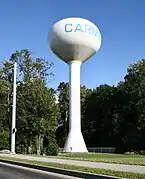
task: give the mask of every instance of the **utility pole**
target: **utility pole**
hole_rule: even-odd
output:
[[[16,78],[17,68],[17,64],[15,61],[14,66],[14,75],[13,90],[13,97],[12,112],[12,122],[11,137],[11,153],[15,154],[15,140],[16,126]]]

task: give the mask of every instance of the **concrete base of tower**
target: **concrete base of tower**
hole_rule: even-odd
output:
[[[88,152],[87,148],[85,144],[85,142],[83,138],[83,136],[80,130],[80,132],[72,131],[70,131],[68,134],[68,135],[64,148],[64,152],[69,152],[78,153],[76,152],[81,153],[86,153]]]

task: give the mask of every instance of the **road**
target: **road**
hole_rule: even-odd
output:
[[[0,179],[81,179],[79,178],[78,178],[70,176],[71,177],[67,176],[58,174],[53,174],[55,173],[41,171],[33,169],[26,168],[24,167],[16,166],[8,164],[2,163],[0,161]]]

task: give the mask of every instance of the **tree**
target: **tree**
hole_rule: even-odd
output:
[[[58,92],[59,101],[59,105],[61,116],[60,120],[59,121],[59,127],[58,127],[56,135],[57,135],[58,144],[60,147],[64,147],[64,146],[67,136],[69,125],[69,119],[68,121],[69,113],[69,83],[61,82],[63,83],[60,83],[57,90]],[[82,84],[80,89],[81,101],[81,118],[83,119],[85,107],[85,102],[87,95],[89,95],[91,92],[91,90],[87,88],[83,85]]]
[[[88,89],[84,86],[81,86],[81,106],[82,130],[86,143],[88,147],[116,147],[116,152],[123,153],[127,151],[138,150],[144,148],[145,128],[145,92],[145,60],[141,60],[135,64],[129,65],[126,76],[124,77],[124,81],[119,82],[117,86],[101,85],[93,90]],[[68,83],[61,83],[58,89],[59,93],[59,103],[61,114],[61,120],[64,122],[66,118],[66,111],[69,111],[68,104]],[[60,146],[63,147],[65,139],[67,135],[66,128],[67,130],[68,126],[63,125],[59,129],[59,133],[58,135],[63,142],[63,145],[59,143]],[[61,131],[63,128],[63,132]]]
[[[68,125],[69,120],[68,122],[69,112],[69,83],[61,82],[63,83],[60,83],[57,89],[58,97],[59,100],[57,101],[60,103],[58,103],[60,111],[60,118],[58,122],[58,127],[56,133],[57,140],[59,147],[62,147],[63,149],[65,141],[67,137],[68,129],[68,127],[69,123]]]
[[[127,70],[127,74],[124,79],[125,79],[124,83],[123,83],[117,87],[121,90],[120,91],[124,94],[124,103],[122,112],[121,116],[123,120],[121,121],[120,125],[120,129],[118,135],[121,136],[121,141],[120,145],[123,146],[126,151],[135,150],[141,149],[145,147],[144,143],[145,143],[144,139],[145,135],[144,130],[145,132],[145,108],[144,110],[145,102],[145,83],[144,85],[145,77],[145,61],[144,59],[136,63],[129,66]]]
[[[13,67],[15,60],[18,64],[17,75],[17,118],[16,149],[18,153],[32,153],[52,155],[56,155],[58,151],[58,146],[63,148],[68,132],[69,118],[69,83],[65,82],[60,83],[57,90],[48,87],[48,83],[52,80],[53,74],[51,71],[53,64],[48,62],[42,58],[33,58],[32,53],[25,49],[24,50],[14,52],[8,60],[4,61],[2,66],[0,69],[0,149],[9,148],[9,131],[11,131],[11,121],[13,76],[14,74]],[[145,60],[143,59],[129,66],[124,81],[119,82],[116,87],[105,84],[99,86],[94,89],[89,89],[85,86],[81,86],[81,109],[82,131],[86,143],[88,147],[116,147],[116,152],[121,153],[134,150],[142,150],[145,146],[145,68]],[[56,95],[58,95],[59,100],[56,104]]]
[[[83,120],[84,122],[83,131],[87,146],[92,147],[97,147],[95,146],[102,147],[108,147],[113,145],[114,135],[113,128],[114,130],[114,114],[116,94],[116,87],[107,85],[102,85],[93,90],[93,91],[88,97],[86,100],[86,106],[87,106],[84,114],[84,118]]]
[[[8,113],[11,113],[12,99],[13,70],[13,65],[16,60],[18,68],[17,71],[17,124],[17,136],[16,134],[17,140],[17,151],[22,153],[23,152],[28,153],[28,152],[40,154],[44,152],[43,143],[44,145],[43,139],[48,140],[48,145],[44,147],[47,148],[47,153],[52,150],[48,148],[51,144],[52,140],[57,150],[57,145],[55,145],[55,133],[58,117],[59,119],[59,111],[58,106],[55,102],[55,97],[54,93],[52,89],[46,86],[51,79],[53,75],[51,71],[53,64],[48,62],[41,58],[33,58],[31,53],[27,49],[23,49],[25,50],[17,51],[12,54],[8,60],[3,62],[3,66],[1,69],[1,79],[0,84],[4,84],[2,90],[9,92],[7,100],[9,105],[8,109]],[[7,123],[11,129],[11,119]]]
[[[8,131],[4,131],[0,132],[0,150],[9,149],[9,135]]]
[[[27,147],[31,147],[34,139],[38,142],[34,144],[35,148],[37,148],[37,154],[39,155],[43,149],[43,141],[44,137],[47,138],[46,135],[48,135],[53,137],[55,136],[50,134],[54,134],[56,129],[57,123],[59,116],[59,110],[57,105],[55,102],[55,97],[51,90],[45,87],[45,85],[38,80],[35,80],[30,83],[24,84],[19,87],[18,95],[17,100],[17,112],[18,116],[17,120],[17,124],[21,126],[17,127],[22,130],[19,131],[18,132],[19,137],[23,129],[23,133],[24,135],[24,132],[27,139]],[[23,137],[21,141],[23,144]]]

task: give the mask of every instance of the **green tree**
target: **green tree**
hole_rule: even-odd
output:
[[[120,136],[121,141],[119,147],[123,146],[125,151],[129,151],[134,150],[141,149],[145,147],[144,142],[145,144],[144,136],[145,138],[145,108],[144,110],[145,102],[145,83],[144,85],[145,77],[145,61],[144,59],[136,63],[129,66],[127,70],[127,74],[124,79],[124,83],[118,86],[118,87],[124,96],[124,103],[122,107],[122,113],[120,113],[120,118],[122,119],[120,123],[120,128],[118,132],[118,136]]]
[[[69,123],[68,125],[69,119],[68,121],[69,113],[69,83],[61,82],[58,87],[57,89],[58,99],[58,105],[60,110],[60,114],[61,114],[59,119],[58,122],[58,127],[56,133],[57,140],[59,147],[63,148],[64,146],[65,141],[67,137],[68,129],[68,127]]]
[[[63,83],[60,83],[57,90],[59,99],[59,105],[58,103],[60,110],[61,116],[59,121],[60,127],[59,126],[56,133],[57,137],[58,145],[63,148],[67,137],[69,122],[68,117],[69,119],[69,83],[61,82]],[[85,106],[85,102],[87,95],[89,95],[91,92],[91,90],[86,87],[87,86],[81,85],[80,91],[81,99],[81,117],[83,120],[84,112],[86,107]]]
[[[1,131],[0,134],[0,150],[9,149],[9,135],[8,131]]]
[[[18,152],[23,152],[28,153],[28,152],[40,154],[44,152],[43,144],[44,144],[43,140],[45,137],[45,141],[49,139],[48,144],[50,144],[44,147],[47,148],[47,153],[53,149],[47,147],[52,146],[51,145],[52,140],[55,145],[55,133],[58,117],[59,119],[59,111],[58,106],[55,102],[55,95],[52,89],[50,89],[46,86],[53,76],[51,69],[53,64],[48,62],[41,58],[33,58],[31,53],[27,49],[23,49],[25,50],[17,51],[12,54],[8,60],[3,62],[3,66],[0,73],[1,77],[0,83],[1,91],[4,91],[9,94],[7,98],[9,119],[8,125],[10,131],[11,125],[11,116],[12,96],[13,72],[13,65],[16,60],[17,64],[17,122],[17,136],[16,134],[17,140],[17,148],[16,148]]]
[[[44,84],[39,80],[35,80],[30,83],[21,85],[19,88],[22,88],[18,91],[17,100],[17,122],[18,120],[17,125],[21,125],[17,128],[22,129],[17,132],[18,136],[20,136],[23,129],[23,134],[25,133],[25,136],[27,136],[27,140],[26,145],[27,143],[27,148],[32,146],[33,140],[34,140],[38,141],[33,145],[35,145],[37,150],[37,154],[39,155],[43,149],[43,141],[44,137],[47,138],[47,136],[46,135],[51,135],[49,137],[53,135],[49,134],[55,134],[57,123],[59,116],[59,110],[57,105],[55,102],[55,96],[50,89],[46,88]],[[23,141],[23,136],[21,141],[24,146]]]
[[[116,87],[107,85],[102,85],[93,90],[93,92],[87,97],[86,102],[86,109],[84,114],[83,123],[83,131],[87,146],[90,147],[97,147],[95,146],[102,147],[109,147],[113,145],[114,137],[114,114],[116,99],[116,91],[117,91]]]

